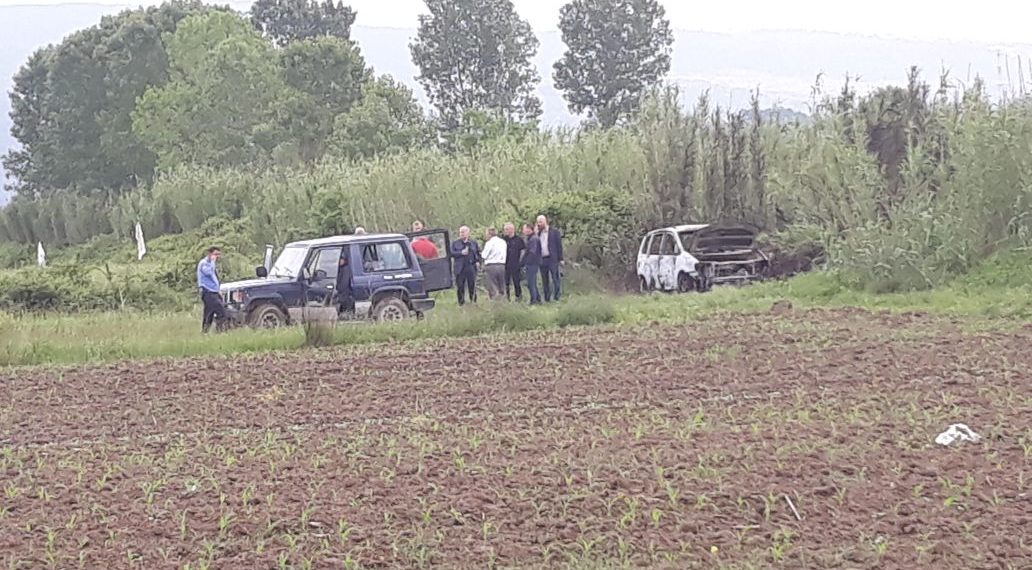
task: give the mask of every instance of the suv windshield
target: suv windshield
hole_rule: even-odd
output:
[[[288,278],[297,278],[307,255],[308,249],[305,247],[286,247],[280,254],[269,273],[271,277]]]

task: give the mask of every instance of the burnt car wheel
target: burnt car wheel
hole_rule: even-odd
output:
[[[390,297],[382,300],[377,304],[374,310],[374,319],[379,322],[390,321],[399,321],[409,318],[410,310],[404,301],[396,297]]]
[[[254,309],[250,316],[250,323],[252,327],[263,329],[272,329],[282,327],[287,324],[287,317],[280,308],[270,304],[264,304]]]
[[[643,277],[639,277],[639,287],[640,293],[644,294],[651,293],[653,290],[652,284]]]
[[[688,274],[681,272],[678,277],[678,292],[683,293],[688,293],[697,289],[695,280]]]

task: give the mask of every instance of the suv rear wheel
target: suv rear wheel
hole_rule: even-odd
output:
[[[268,329],[278,328],[287,325],[287,317],[280,308],[271,304],[263,304],[252,310],[249,319],[250,325],[255,328]]]
[[[409,308],[403,300],[397,297],[386,297],[378,302],[375,307],[373,313],[374,319],[379,322],[390,321],[398,321],[408,319],[410,314]]]

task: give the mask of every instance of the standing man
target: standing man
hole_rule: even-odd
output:
[[[542,252],[542,259],[541,268],[545,302],[560,301],[561,285],[560,266],[563,262],[563,256],[561,236],[557,230],[550,227],[546,216],[539,215],[536,221]]]
[[[506,223],[503,228],[503,238],[507,245],[505,281],[506,298],[511,301],[511,294],[514,290],[517,303],[522,300],[521,275],[521,259],[526,246],[524,238],[516,235],[516,229],[513,223]]]
[[[458,302],[460,306],[465,305],[465,296],[467,291],[471,302],[476,303],[476,279],[477,267],[481,260],[479,247],[475,241],[470,238],[470,230],[466,225],[459,228],[459,239],[451,244],[450,252],[453,259],[455,267]]]
[[[498,236],[494,227],[487,229],[485,237],[486,240],[482,256],[486,274],[487,288],[490,300],[494,301],[501,298],[505,289],[507,261],[507,250],[508,246],[505,240]]]
[[[345,246],[342,251],[338,265],[338,269],[336,281],[336,286],[338,306],[338,314],[348,313],[354,314],[355,306],[352,283],[353,279],[353,274],[350,262],[350,246]]]
[[[221,250],[217,247],[208,248],[207,255],[197,264],[197,280],[203,306],[202,333],[207,334],[212,324],[217,320],[216,330],[221,329],[226,316],[220,293],[220,285],[216,269],[216,264],[221,255]]]
[[[435,260],[438,256],[438,251],[436,246],[426,235],[420,236],[413,240],[411,244],[413,251],[418,258],[422,260]],[[412,233],[422,232],[424,228],[422,221],[416,220],[411,224]]]
[[[528,291],[531,305],[537,305],[541,303],[541,299],[537,281],[541,263],[541,243],[540,238],[536,235],[534,227],[529,223],[523,225],[523,234],[527,240],[526,244],[526,248],[522,257],[521,263],[525,271]]]

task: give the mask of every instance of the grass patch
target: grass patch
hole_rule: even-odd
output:
[[[605,324],[638,325],[654,323],[683,323],[727,313],[759,313],[768,311],[775,302],[789,299],[799,309],[857,307],[875,310],[918,311],[954,316],[999,318],[1021,321],[1032,319],[1032,287],[1016,277],[999,278],[1000,269],[1010,272],[1018,260],[995,260],[982,275],[977,273],[942,289],[911,293],[875,294],[848,289],[833,273],[815,272],[787,280],[740,288],[724,287],[702,295],[573,295],[557,305],[529,307],[504,303],[458,307],[451,295],[443,294],[436,309],[424,320],[382,324],[297,327],[273,331],[237,330],[221,335],[201,336],[198,311],[169,313],[125,311],[77,315],[15,316],[0,314],[0,365],[70,364],[144,358],[224,355],[327,346],[393,342]]]
[[[304,333],[304,341],[303,346],[307,348],[319,348],[333,346],[335,342],[334,328],[331,324],[323,322],[306,322],[303,327]]]
[[[586,326],[613,323],[617,321],[617,313],[613,305],[612,299],[601,297],[575,298],[559,308],[555,320],[556,325],[561,328],[576,326]]]

